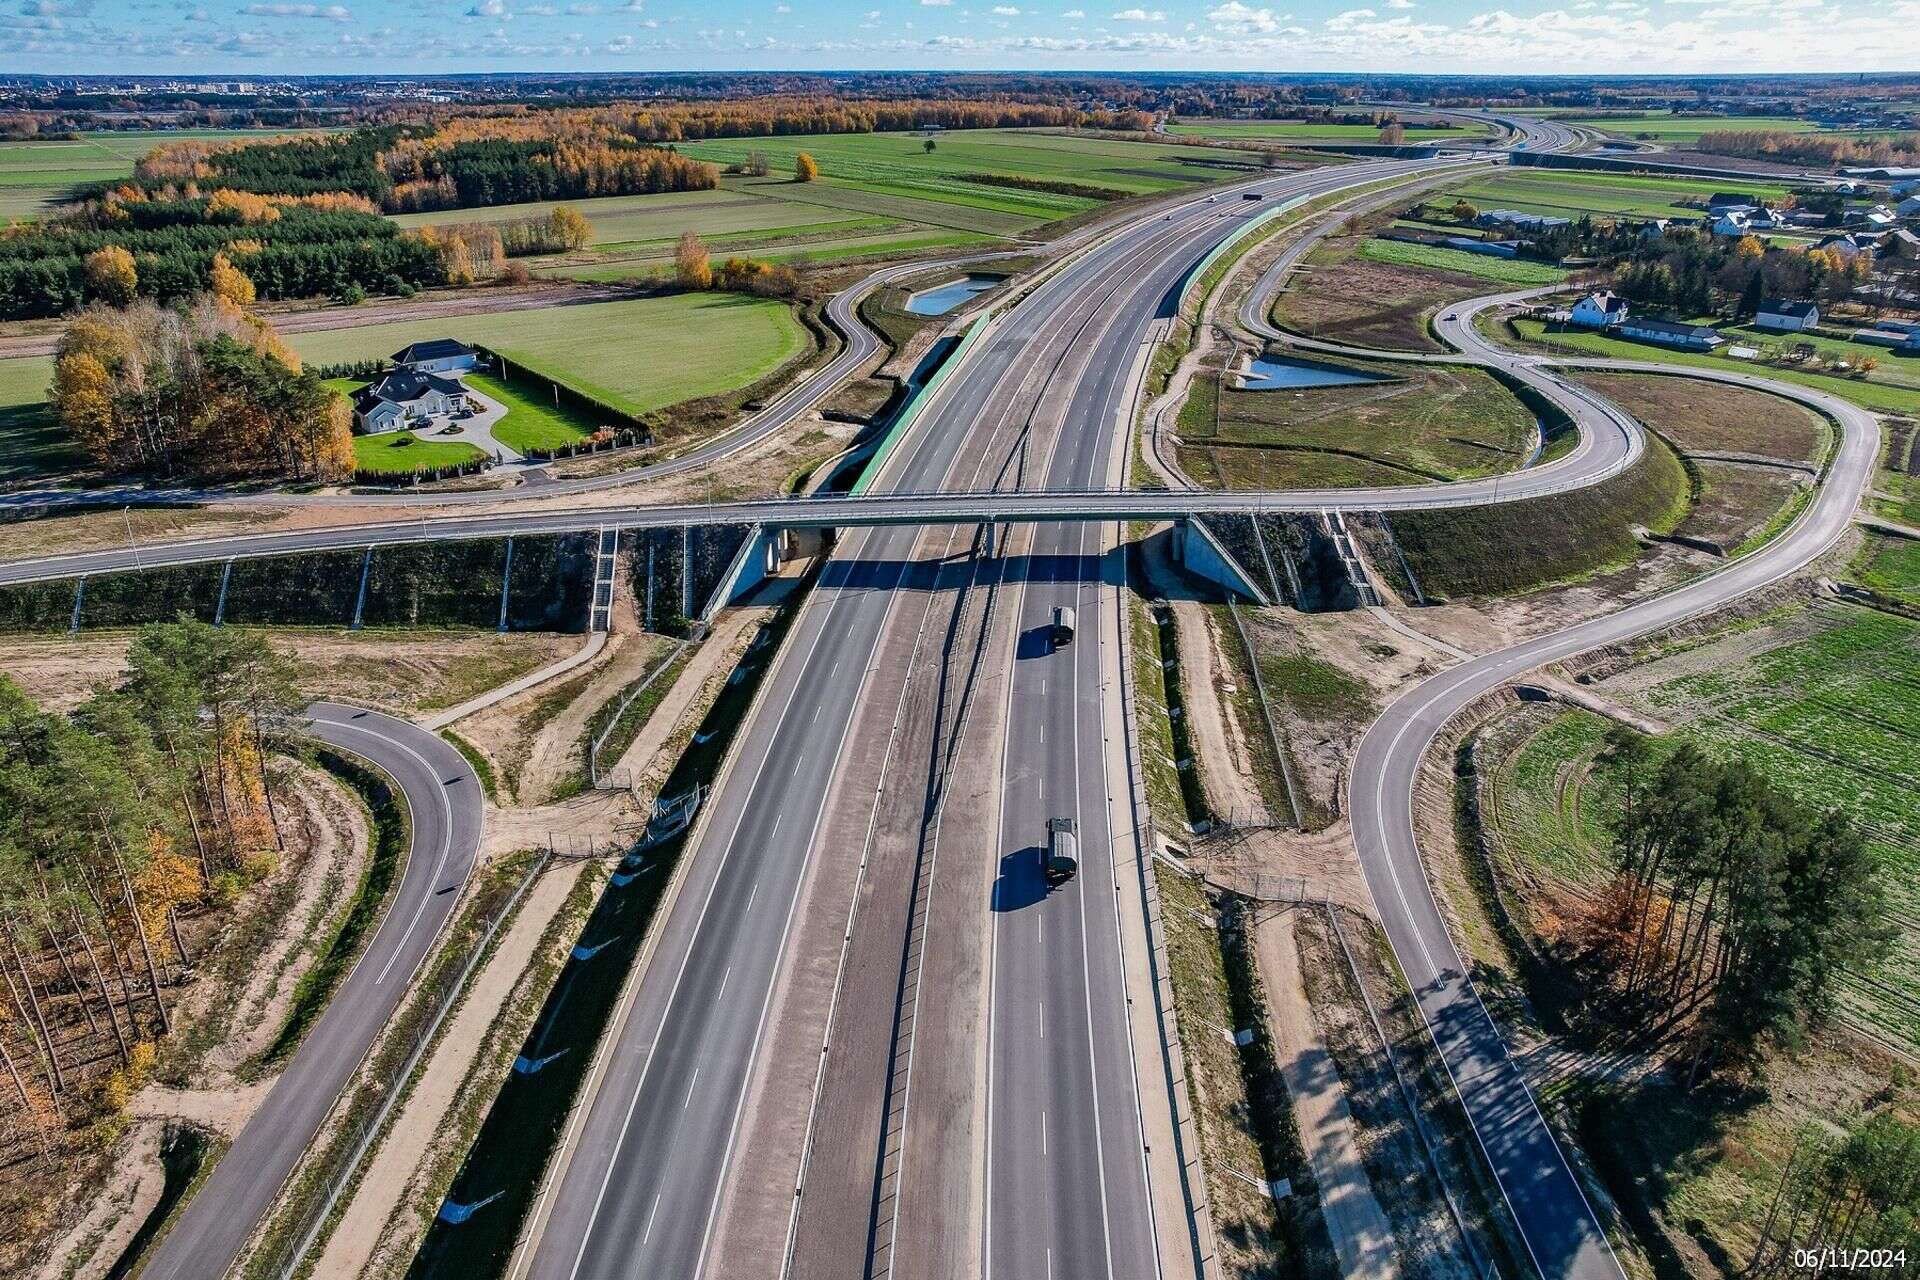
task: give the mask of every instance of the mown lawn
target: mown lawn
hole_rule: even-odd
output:
[[[730,294],[698,293],[472,316],[370,325],[290,335],[287,340],[303,359],[320,364],[384,357],[411,341],[447,336],[486,345],[526,370],[551,376],[627,412],[638,414],[748,386],[810,349],[810,338],[786,303]]]
[[[86,465],[86,459],[52,417],[47,400],[47,386],[52,374],[52,360],[45,356],[0,360],[0,486],[46,480]]]
[[[1358,255],[1371,261],[1414,266],[1474,276],[1515,287],[1551,284],[1565,280],[1569,273],[1564,269],[1548,264],[1519,259],[1508,259],[1446,247],[1383,239],[1371,239],[1361,246]]]
[[[502,404],[508,411],[492,428],[494,438],[507,447],[524,454],[536,449],[558,449],[588,438],[604,424],[565,403],[554,403],[538,398],[549,385],[518,378],[506,381],[487,374],[469,373],[463,380],[475,391]]]
[[[1819,126],[1813,122],[1791,116],[1677,116],[1670,113],[1655,113],[1640,117],[1614,118],[1595,116],[1554,116],[1560,123],[1585,126],[1618,136],[1630,138],[1646,138],[1668,143],[1691,143],[1707,132],[1763,130],[1774,132],[1801,133],[1819,131]]]
[[[463,442],[422,439],[409,430],[353,437],[353,451],[356,466],[361,470],[391,474],[407,474],[417,471],[454,466],[479,459],[483,455],[477,447]]]

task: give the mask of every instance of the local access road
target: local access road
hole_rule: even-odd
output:
[[[463,756],[443,739],[403,720],[355,706],[318,701],[305,709],[306,733],[322,744],[371,763],[398,786],[409,816],[410,834],[404,868],[378,927],[348,974],[342,979],[261,1104],[181,1212],[140,1273],[149,1280],[206,1280],[226,1273],[277,1196],[438,939],[473,868],[482,833],[484,798],[477,777]]]

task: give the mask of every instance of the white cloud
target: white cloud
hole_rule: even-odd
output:
[[[479,0],[465,11],[467,17],[500,17],[506,13],[504,0]]]
[[[952,5],[952,0],[920,0],[921,6],[936,7],[940,7]]]
[[[1386,0],[1386,7],[1390,9],[1399,10],[1403,10],[1410,9],[1415,7],[1415,0]]]
[[[349,22],[353,20],[350,11],[339,5],[322,6],[308,3],[257,3],[248,5],[241,11],[247,15],[292,18],[315,19],[337,22]]]
[[[1061,15],[1063,19],[1072,20],[1083,20],[1086,16],[1084,10],[1078,9],[1073,9],[1065,12]]]
[[[1228,30],[1252,33],[1269,34],[1277,31],[1289,15],[1277,15],[1270,8],[1254,8],[1235,0],[1228,1],[1208,11],[1205,16],[1213,26]]]
[[[1117,21],[1158,23],[1166,21],[1166,13],[1161,10],[1148,11],[1140,8],[1131,8],[1111,13],[1111,18]]]
[[[775,6],[774,11],[777,14],[790,14],[792,10],[790,5],[782,3]]]
[[[1009,5],[995,5],[991,11],[995,15],[1005,17],[1019,16],[1021,12],[1019,8]]]

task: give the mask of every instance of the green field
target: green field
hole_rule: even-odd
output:
[[[1843,984],[1842,1003],[1854,1016],[1893,1037],[1920,1044],[1920,936],[1920,810],[1911,803],[1920,765],[1920,623],[1868,609],[1828,603],[1779,619],[1758,637],[1738,630],[1678,651],[1633,673],[1631,696],[1680,729],[1663,744],[1690,737],[1718,753],[1743,758],[1811,809],[1845,809],[1862,827],[1885,872],[1894,921],[1904,926],[1891,958],[1875,979],[1896,988],[1891,993],[1854,977]],[[1609,872],[1607,823],[1618,810],[1622,784],[1596,756],[1607,723],[1582,711],[1555,717],[1497,772],[1492,821],[1503,847],[1579,882],[1593,883]]]
[[[1244,176],[1260,156],[1221,148],[1126,142],[1064,133],[980,129],[936,135],[929,154],[923,134],[852,134],[713,140],[682,144],[682,151],[723,166],[743,163],[756,151],[768,157],[769,176],[724,175],[716,190],[505,206],[402,215],[401,226],[504,220],[546,215],[559,202],[578,208],[593,225],[592,241],[584,251],[527,260],[541,274],[588,280],[617,280],[656,275],[670,265],[677,240],[687,230],[698,232],[716,257],[734,253],[788,263],[837,262],[980,244],[1026,233],[1038,225],[1101,207],[1105,196],[1147,195]],[[984,175],[1069,185],[1083,191],[1037,191],[971,180]],[[792,181],[793,158],[803,150],[819,161],[823,176],[812,184]]]
[[[485,374],[469,373],[464,380],[473,390],[506,406],[507,413],[493,425],[492,434],[499,443],[522,454],[538,449],[553,450],[585,440],[603,425],[565,404],[551,403],[538,398],[547,385],[517,378],[507,381]]]
[[[1763,201],[1780,202],[1789,193],[1786,185],[1777,182],[1656,176],[1642,173],[1528,169],[1507,169],[1494,176],[1476,177],[1430,198],[1429,203],[1445,206],[1461,198],[1483,210],[1499,208],[1578,219],[1581,215],[1650,218],[1698,218],[1704,216],[1704,202],[1717,191],[1740,191]],[[1689,200],[1700,202],[1695,207],[1682,203]]]
[[[638,414],[748,386],[809,349],[808,334],[785,303],[730,294],[698,293],[483,315],[371,325],[289,335],[288,342],[305,361],[328,364],[384,357],[412,341],[448,336],[488,346],[526,370],[551,376],[626,412]]]
[[[360,470],[402,475],[431,468],[454,466],[479,459],[482,455],[478,447],[462,442],[435,441],[420,438],[410,431],[354,436],[353,451],[355,463]]]
[[[1249,139],[1312,142],[1375,142],[1381,127],[1367,124],[1344,124],[1301,121],[1223,121],[1188,119],[1169,125],[1168,132],[1176,136],[1201,136],[1231,139]],[[1403,127],[1408,144],[1485,137],[1486,130],[1466,126],[1405,123]]]
[[[1566,332],[1546,333],[1543,321],[1516,318],[1511,324],[1512,331],[1528,344],[1537,344],[1561,353],[1657,362],[1712,369],[1740,369],[1784,382],[1824,390],[1877,412],[1920,413],[1920,390],[1887,381],[1887,361],[1866,377],[1846,377],[1751,361],[1742,361],[1725,354],[1725,348],[1715,353],[1685,352],[1590,332]]]
[[[47,406],[47,387],[52,375],[51,357],[23,357],[0,360],[0,487],[37,481],[84,465],[85,460],[54,421]]]
[[[1920,608],[1920,541],[1905,538],[1868,536],[1854,566],[1855,574],[1861,584],[1910,607]]]
[[[1564,269],[1547,264],[1519,259],[1507,259],[1447,247],[1373,238],[1361,246],[1358,256],[1374,261],[1427,268],[1474,276],[1503,284],[1522,286],[1553,284],[1566,279],[1569,273]]]
[[[0,217],[34,216],[65,197],[75,184],[131,177],[135,162],[160,144],[177,141],[270,137],[298,131],[258,130],[181,129],[173,130],[93,132],[72,140],[50,138],[45,140],[0,142]]]
[[[1223,149],[1121,141],[1063,133],[979,130],[937,134],[933,153],[925,152],[926,137],[915,134],[852,134],[713,140],[682,144],[682,152],[721,164],[740,163],[756,150],[768,157],[774,173],[767,178],[728,179],[726,187],[827,208],[849,210],[954,230],[1010,235],[1099,206],[1103,201],[1083,195],[1019,189],[967,181],[968,174],[1064,183],[1133,195],[1150,195],[1245,174],[1233,165],[1258,165],[1260,156]],[[790,180],[795,155],[805,150],[821,166],[822,181],[803,185]]]
[[[1588,127],[1621,137],[1644,138],[1669,144],[1695,142],[1703,133],[1729,131],[1816,132],[1820,127],[1812,122],[1794,117],[1769,116],[1676,116],[1670,113],[1654,113],[1638,118],[1616,118],[1570,115],[1564,116],[1556,113],[1553,118],[1559,123]]]
[[[1530,453],[1535,430],[1533,415],[1493,377],[1478,370],[1353,365],[1353,370],[1380,374],[1381,382],[1319,388],[1217,391],[1213,375],[1198,379],[1177,423],[1182,467],[1201,484],[1227,489],[1317,488],[1407,484],[1471,478],[1519,469]]]

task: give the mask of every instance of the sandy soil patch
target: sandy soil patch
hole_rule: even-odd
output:
[[[360,632],[265,628],[268,638],[297,661],[302,687],[317,697],[338,697],[404,714],[449,704],[549,662],[578,643],[576,636],[539,632],[497,634],[471,631],[366,630]],[[117,683],[125,674],[125,656],[134,632],[116,631],[75,635],[9,635],[0,637],[0,670],[15,679],[34,699],[50,709],[66,710],[80,703],[97,685]]]
[[[403,1212],[433,1191],[426,1184],[436,1160],[450,1143],[461,1140],[446,1124],[490,1038],[490,1030],[514,993],[586,863],[563,863],[548,870],[529,892],[504,935],[496,940],[493,953],[471,982],[461,1004],[423,1065],[416,1085],[368,1164],[352,1197],[312,1272],[313,1277],[359,1277],[401,1266],[417,1244],[425,1223],[421,1215]]]
[[[34,1280],[98,1280],[113,1265],[159,1201],[165,1185],[160,1160],[160,1140],[166,1124],[161,1120],[145,1119],[131,1123],[118,1144],[105,1183],[91,1199],[87,1210],[60,1238],[51,1243],[41,1264],[31,1273]]]

